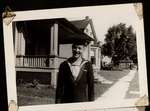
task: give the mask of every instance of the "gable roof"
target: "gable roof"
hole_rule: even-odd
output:
[[[94,39],[76,27],[69,21],[65,18],[59,18],[55,19],[41,20],[26,21],[25,24],[23,23],[25,22],[21,22],[20,25],[24,25],[26,24],[28,26],[28,30],[31,30],[29,31],[33,33],[31,34],[29,34],[32,38],[36,38],[35,39],[39,37],[39,38],[42,37],[42,38],[45,37],[49,37],[50,35],[50,27],[54,25],[52,24],[56,24],[55,23],[59,25],[58,36],[58,42],[62,44],[65,44],[83,41],[89,42],[94,40]],[[32,34],[36,34],[33,37]]]
[[[72,42],[72,43],[81,41],[85,41],[90,42],[88,41],[93,41],[94,39],[89,36],[78,28],[71,23],[71,22],[64,18],[60,18],[62,19],[59,19],[59,21],[57,21],[61,27],[61,28],[65,29],[69,34],[69,32],[71,33],[67,36],[58,38],[61,40],[62,38],[63,40],[62,39],[63,43],[65,43]]]
[[[78,28],[82,30],[84,30],[86,28],[90,21],[85,19],[86,20],[80,20],[72,21],[71,23],[77,27]]]
[[[83,31],[84,31],[84,30],[88,25],[89,23],[91,28],[91,29],[93,33],[93,36],[96,42],[98,40],[96,34],[92,20],[93,19],[91,19],[87,16],[86,18],[81,20],[71,21],[71,23],[79,29]]]

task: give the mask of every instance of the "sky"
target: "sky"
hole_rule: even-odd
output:
[[[75,8],[76,12],[72,11],[73,13],[73,17],[68,19],[71,20],[76,20],[85,18],[85,16],[89,16],[92,20],[94,25],[95,30],[98,40],[100,40],[103,44],[104,42],[105,35],[107,32],[108,28],[114,25],[116,25],[120,23],[125,23],[127,27],[128,26],[132,26],[135,32],[137,32],[137,27],[138,27],[137,23],[139,20],[138,16],[137,15],[134,7],[133,4],[120,4],[118,5],[109,5],[99,6],[87,7]]]
[[[135,9],[132,2],[127,4],[123,4],[107,5],[92,6],[78,7],[68,8],[52,9],[46,10],[32,11],[28,11],[28,16],[23,16],[27,14],[23,11],[19,12],[14,12],[18,15],[14,18],[14,21],[30,20],[39,19],[61,18],[65,18],[71,21],[72,20],[78,20],[83,19],[87,16],[92,19],[94,26],[97,38],[102,42],[104,43],[104,39],[108,29],[110,27],[117,24],[122,23],[126,24],[126,26],[130,26],[131,25],[133,27],[134,31],[140,35],[139,30],[141,30],[141,28],[140,27],[144,24],[140,24],[140,26],[139,27],[139,22],[141,22],[141,21],[137,15]]]

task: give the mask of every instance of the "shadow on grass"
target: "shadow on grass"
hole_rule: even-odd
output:
[[[125,99],[126,98],[135,98],[140,97],[140,93],[138,92],[140,92],[139,85],[139,76],[138,72],[136,72],[134,77],[131,82],[130,82],[128,91],[127,91]]]
[[[28,87],[32,84],[28,83],[26,83],[22,85],[18,85],[17,87],[17,91],[18,99],[19,106],[35,105],[48,104],[54,104],[55,100],[55,89],[53,88],[49,85],[47,85],[39,84],[38,87]],[[114,84],[121,78],[125,76],[129,71],[127,70],[123,70],[125,71],[101,71],[97,74],[99,74],[108,80],[113,81],[113,84],[103,84],[100,82],[95,82],[94,87],[95,85],[95,99],[99,97],[103,94]]]
[[[113,85],[111,84],[102,84],[99,82],[100,83],[95,83],[94,87],[95,85],[95,99],[97,99],[99,97]]]
[[[96,99],[106,92],[109,88],[113,86],[119,79],[127,75],[130,71],[128,70],[121,70],[123,71],[117,70],[112,70],[110,71],[106,70],[102,70],[98,72],[98,76],[99,75],[103,77],[107,80],[112,81],[112,84],[106,84],[108,83],[104,84],[100,82],[95,83],[95,99]]]
[[[37,87],[39,88],[34,87],[36,88],[28,87],[29,85],[26,84],[25,86],[23,85],[17,87],[18,96],[18,100],[19,106],[33,105],[48,104],[54,104],[55,96],[55,89],[50,87],[49,85],[41,85],[41,84]]]

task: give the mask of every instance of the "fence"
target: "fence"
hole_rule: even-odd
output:
[[[39,55],[27,55],[23,56],[17,55],[16,58],[16,67],[51,67],[51,65],[55,65],[54,64],[58,66],[60,65],[60,63],[67,59],[67,58],[56,56]],[[53,60],[56,59],[58,60]]]

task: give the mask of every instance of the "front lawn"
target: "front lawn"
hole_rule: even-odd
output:
[[[49,85],[39,84],[38,87],[30,87],[31,83],[24,83],[26,84],[18,85],[17,88],[18,102],[19,106],[32,105],[49,104],[54,104],[55,100],[55,89],[53,88]],[[97,74],[99,74],[104,77],[104,78],[108,80],[113,81],[113,83],[111,84],[104,83],[106,84],[99,82],[95,82],[94,87],[95,85],[95,98],[100,97],[104,92],[108,90],[108,88],[109,88],[121,78],[125,76],[130,71],[126,70],[123,70],[125,71],[101,71]]]

